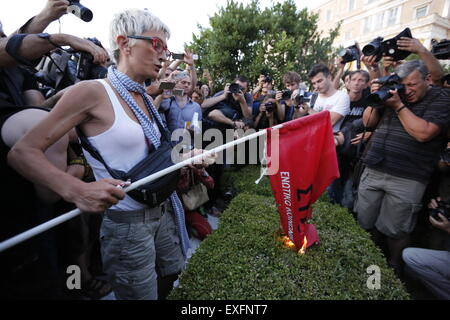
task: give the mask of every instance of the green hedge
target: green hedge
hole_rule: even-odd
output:
[[[322,200],[315,204],[313,222],[317,227],[322,242],[320,246],[309,249],[306,255],[302,256],[291,250],[283,247],[278,235],[279,225],[279,218],[267,177],[261,186],[254,186],[254,181],[258,178],[259,169],[255,167],[247,167],[239,171],[228,174],[224,182],[234,181],[233,186],[239,194],[231,203],[220,219],[219,229],[206,239],[189,262],[187,269],[181,276],[179,288],[173,291],[169,298],[181,300],[316,300],[369,299],[410,299],[404,287],[387,266],[385,259],[380,250],[374,246],[367,233],[361,229],[347,211]],[[366,285],[369,275],[365,272],[370,265],[378,265],[381,269],[381,290],[369,290]]]

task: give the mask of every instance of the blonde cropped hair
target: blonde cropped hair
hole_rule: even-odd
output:
[[[168,40],[170,37],[170,30],[161,20],[146,9],[129,9],[115,14],[110,25],[110,47],[113,53],[114,58],[117,63],[119,62],[120,50],[116,40],[118,36],[130,36],[141,35],[146,32],[153,30],[158,31],[162,31]],[[134,39],[129,39],[130,46],[134,46],[138,40]]]

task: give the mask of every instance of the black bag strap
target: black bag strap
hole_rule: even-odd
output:
[[[110,168],[104,160],[97,148],[92,145],[86,136],[77,125],[76,131],[80,140],[82,147],[95,159],[103,164],[108,172],[113,178],[118,179],[125,179],[117,170]],[[158,117],[154,116],[155,121],[159,128],[162,138],[166,141],[173,146],[173,145],[170,139],[169,132],[157,118]]]
[[[104,160],[97,148],[94,147],[78,126],[77,125],[76,129],[80,142],[82,146],[93,158],[102,163],[108,172],[113,178],[118,179],[123,179],[116,171],[110,168]]]
[[[314,93],[311,98],[310,107],[312,109],[313,109],[316,103],[319,96],[319,94],[318,93]]]

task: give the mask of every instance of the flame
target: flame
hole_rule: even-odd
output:
[[[299,252],[299,254],[304,255],[306,252],[308,241],[306,235],[304,238],[303,245]]]
[[[281,239],[283,243],[283,246],[290,249],[295,248],[296,246],[290,239],[289,237],[285,236],[281,237]],[[299,254],[304,255],[306,252],[308,241],[306,235],[304,238],[303,245],[299,252],[298,252]]]
[[[294,248],[295,246],[295,244],[291,241],[289,237],[285,236],[283,238],[282,236],[283,245],[288,248]]]

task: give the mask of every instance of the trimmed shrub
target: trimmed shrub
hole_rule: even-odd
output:
[[[279,215],[266,178],[263,185],[254,187],[254,181],[258,178],[259,168],[249,167],[230,174],[236,191],[240,193],[231,203],[220,219],[219,229],[206,239],[189,262],[187,269],[180,278],[180,286],[172,292],[169,299],[190,300],[294,300],[399,299],[408,299],[409,297],[401,283],[387,265],[384,257],[381,252],[372,242],[368,234],[359,227],[347,210],[323,201],[318,201],[314,207],[314,217],[312,223],[316,224],[321,240],[321,245],[309,249],[305,255],[300,255],[294,250],[285,248],[280,240],[279,231]],[[381,270],[381,290],[370,290],[367,285],[368,277],[367,268],[373,265],[379,266]]]

